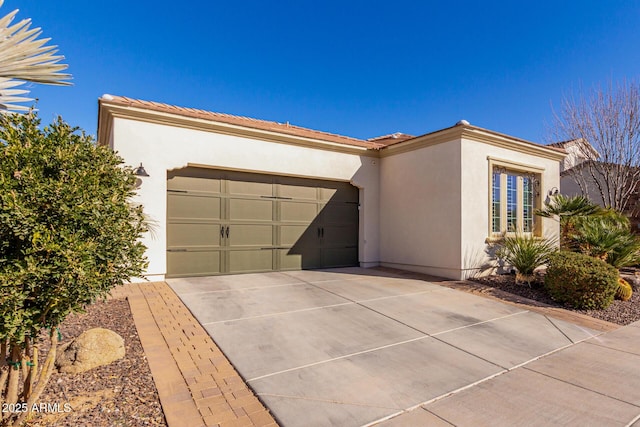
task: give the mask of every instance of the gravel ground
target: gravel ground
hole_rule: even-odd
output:
[[[125,299],[112,299],[107,301],[98,302],[89,307],[85,314],[70,315],[61,326],[60,331],[63,337],[61,344],[70,341],[87,329],[101,327],[113,330],[124,338],[126,354],[124,358],[109,365],[97,368],[75,375],[54,373],[38,403],[59,404],[60,412],[50,413],[43,412],[36,414],[27,426],[84,426],[88,427],[125,426],[167,426],[148,364],[135,327],[128,303]],[[63,412],[64,404],[69,404],[69,412]]]
[[[540,302],[553,306],[562,308],[621,325],[626,325],[634,322],[640,320],[640,289],[637,278],[634,283],[631,278],[627,278],[632,285],[634,292],[630,301],[623,301],[615,300],[608,308],[601,310],[578,310],[557,303],[548,295],[542,284],[542,278],[540,278],[530,286],[515,284],[515,275],[496,275],[482,278],[472,279],[475,282]]]

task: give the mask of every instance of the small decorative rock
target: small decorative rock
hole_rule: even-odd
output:
[[[111,330],[100,328],[95,328],[86,331],[69,343],[60,347],[55,364],[59,372],[73,374],[86,371],[99,366],[107,365],[125,356],[124,340],[121,336]]]

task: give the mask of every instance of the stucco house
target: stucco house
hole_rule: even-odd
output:
[[[559,233],[557,221],[535,217],[533,211],[541,205],[549,190],[560,185],[560,165],[565,156],[564,150],[541,145],[471,125],[464,120],[448,128],[418,136],[398,133],[365,140],[342,136],[291,125],[108,95],[99,98],[98,142],[115,150],[131,167],[142,166],[147,176],[141,176],[137,198],[153,222],[153,230],[144,237],[149,264],[146,276],[150,281],[173,277],[348,266],[387,266],[461,280],[479,273],[489,261],[487,246],[506,230],[554,237]]]

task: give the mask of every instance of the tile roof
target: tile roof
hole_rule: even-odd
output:
[[[290,124],[289,122],[284,123],[262,120],[246,117],[214,112],[198,109],[182,107],[156,102],[140,100],[121,96],[105,95],[99,101],[118,105],[174,114],[186,117],[208,120],[285,134],[340,144],[362,147],[376,150],[384,147],[389,144],[379,143],[375,141],[370,141],[310,129]]]

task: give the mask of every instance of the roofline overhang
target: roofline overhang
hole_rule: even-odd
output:
[[[376,149],[332,142],[314,138],[299,136],[207,119],[193,117],[167,112],[127,105],[99,97],[98,104],[98,145],[108,145],[113,126],[114,119],[133,120],[162,125],[252,138],[266,141],[371,157],[387,157],[442,143],[464,139],[483,143],[557,161],[563,160],[567,154],[565,150],[546,146],[486,129],[470,125],[457,125]]]
[[[274,131],[265,130],[208,119],[196,118],[178,114],[131,106],[123,105],[119,102],[112,102],[103,98],[98,99],[98,132],[97,141],[99,145],[108,145],[109,137],[113,130],[114,119],[134,120],[143,122],[208,132],[220,133],[230,135],[247,137],[272,142],[281,143],[350,154],[363,155],[371,157],[379,157],[379,151],[375,149],[331,142],[318,139],[281,133]]]

